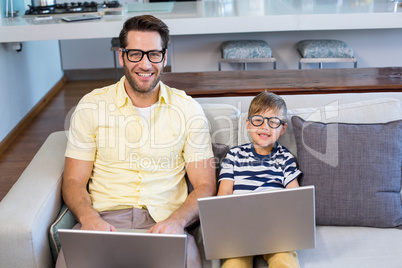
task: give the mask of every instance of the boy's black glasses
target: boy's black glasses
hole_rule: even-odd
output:
[[[252,125],[258,127],[264,124],[264,120],[266,119],[268,123],[269,126],[274,129],[279,128],[280,126],[285,124],[286,123],[279,118],[277,117],[269,117],[271,118],[260,116],[262,115],[254,115],[248,118]]]
[[[147,55],[148,60],[152,63],[159,63],[163,61],[165,53],[165,51],[152,50],[150,51],[144,51],[136,49],[128,49],[122,48],[122,50],[127,56],[128,61],[133,62],[139,62],[143,59],[144,55]]]

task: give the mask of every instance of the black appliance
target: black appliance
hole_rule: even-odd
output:
[[[113,8],[120,7],[120,3],[117,1],[111,1],[99,3],[93,1],[91,2],[74,2],[51,5],[52,6],[29,6],[29,10],[26,10],[25,15],[30,15],[53,14],[58,14],[79,13],[98,12],[99,9],[104,8]]]

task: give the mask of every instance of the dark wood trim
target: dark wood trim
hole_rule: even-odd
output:
[[[47,94],[31,109],[24,117],[11,131],[0,143],[0,156],[15,140],[28,126],[31,122],[46,106],[54,97],[54,96],[58,94],[66,84],[68,79],[64,75],[56,84],[53,88],[49,90]]]
[[[179,73],[164,73],[162,80],[168,86],[184,90],[189,95],[193,97],[214,97],[237,96],[253,96],[265,90],[269,91],[282,95],[307,94],[351,93],[384,92],[402,92],[402,67],[389,67],[385,68],[358,68],[324,69],[282,70],[246,71],[227,71]]]
[[[171,87],[181,89],[186,91],[189,96],[197,97],[252,96],[266,90],[282,95],[301,94],[357,93],[378,92],[402,92],[402,67],[388,67],[384,68],[356,68],[301,70],[274,70],[252,71],[195,72],[183,73],[164,73],[162,81]],[[62,88],[68,82],[65,75],[31,110],[9,134],[0,142],[0,155],[11,145],[16,138],[43,109]]]

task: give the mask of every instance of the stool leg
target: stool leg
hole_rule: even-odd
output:
[[[276,60],[273,64],[273,69],[275,70],[277,67]]]
[[[299,60],[299,64],[298,68],[301,69],[302,69],[302,64]]]
[[[247,70],[247,63],[244,63],[244,70]]]
[[[117,82],[118,80],[118,73],[116,59],[116,51],[113,51],[114,64],[115,74],[115,78]]]
[[[218,71],[221,71],[221,62],[219,60],[218,67]]]
[[[319,65],[319,69],[322,69],[323,65],[320,61]]]
[[[354,63],[354,68],[357,68],[357,59]]]

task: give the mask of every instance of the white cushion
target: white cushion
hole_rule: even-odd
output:
[[[298,251],[300,266],[304,268],[319,268],[362,267],[367,268],[390,267],[401,267],[400,258],[394,256],[400,256],[402,244],[402,234],[401,230],[389,228],[349,227],[318,226],[316,234],[316,248]]]
[[[220,143],[228,145],[230,147],[235,147],[238,143],[237,130],[238,132],[238,119],[240,115],[240,111],[235,107],[231,105],[227,104],[213,104],[203,103],[201,105],[210,124],[210,131],[213,144],[214,143]]]

